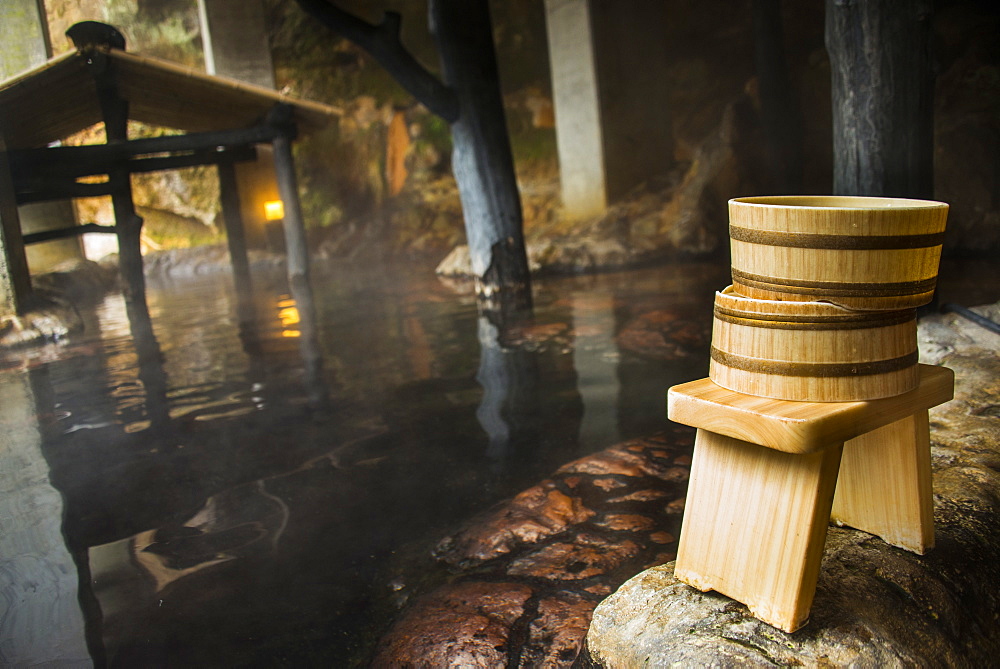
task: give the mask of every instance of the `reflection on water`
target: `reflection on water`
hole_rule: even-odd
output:
[[[287,286],[281,277],[255,277],[253,294],[234,295],[228,282],[217,277],[149,285],[149,317],[127,309],[115,294],[84,314],[89,330],[42,357],[11,354],[0,363],[3,387],[31,387],[28,412],[6,414],[3,485],[26,490],[7,452],[28,453],[51,497],[58,490],[62,502],[32,509],[23,522],[49,537],[60,522],[63,544],[44,549],[69,571],[70,611],[45,613],[68,641],[61,657],[71,661],[85,644],[96,663],[114,666],[230,666],[248,664],[349,664],[362,662],[390,619],[393,599],[389,565],[420,552],[463,519],[543,477],[567,460],[663,427],[665,388],[705,374],[707,349],[671,362],[620,350],[618,335],[635,316],[652,311],[708,314],[713,290],[727,282],[720,268],[689,266],[536,282],[535,319],[499,330],[477,312],[475,301],[444,286],[425,269],[316,267],[312,286]],[[0,638],[23,637],[29,607],[7,594]],[[0,644],[0,662],[37,652],[27,638]],[[5,593],[16,591],[28,576],[3,567]],[[16,558],[28,548],[3,546]]]

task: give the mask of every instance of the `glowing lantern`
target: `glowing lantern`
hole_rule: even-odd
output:
[[[284,218],[284,213],[283,202],[280,200],[273,200],[264,202],[265,217],[267,221],[277,221]]]

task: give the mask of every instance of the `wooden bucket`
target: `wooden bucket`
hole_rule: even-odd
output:
[[[851,311],[826,302],[799,302],[760,300],[739,295],[730,287],[716,295],[709,378],[718,385],[740,393],[786,400],[825,402],[868,400],[894,396],[914,389],[918,383],[916,322],[914,309],[880,312]]]
[[[910,199],[828,196],[776,196],[738,198],[729,201],[733,283],[736,291],[745,296],[771,300],[811,301],[825,300],[854,310],[893,310],[918,307],[931,301],[935,285],[948,209],[945,203]]]

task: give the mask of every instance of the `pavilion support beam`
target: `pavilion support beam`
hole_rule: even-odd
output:
[[[23,235],[24,244],[28,245],[53,240],[77,237],[83,234],[94,233],[115,234],[115,230],[113,226],[100,225],[95,223],[87,223],[66,228],[49,230],[33,233]]]
[[[202,150],[190,153],[162,157],[136,158],[126,161],[79,163],[73,161],[43,166],[36,162],[32,172],[22,173],[15,181],[16,196],[19,205],[60,199],[92,197],[110,195],[112,188],[110,182],[92,183],[80,183],[76,179],[83,176],[106,175],[116,168],[126,168],[131,173],[138,173],[178,169],[187,167],[256,160],[257,152],[255,147],[248,145],[221,149]]]
[[[220,187],[220,197],[223,219],[227,235],[227,244],[230,255],[238,304],[238,313],[241,319],[246,314],[252,286],[247,249],[245,230],[241,212],[240,196],[234,162],[223,161],[218,163],[217,168]]]
[[[10,152],[12,167],[19,173],[32,174],[42,172],[49,176],[76,177],[105,174],[114,167],[126,167],[132,172],[148,172],[215,163],[223,160],[250,161],[256,158],[253,144],[270,142],[276,134],[275,128],[263,124],[243,129],[216,131],[131,140],[113,144],[53,147],[15,150]],[[176,154],[164,157],[139,157],[148,154],[160,154],[164,153]]]
[[[278,105],[272,112],[270,121],[278,132],[272,142],[277,181],[280,196],[283,202],[284,212],[283,228],[286,245],[288,279],[292,286],[309,283],[309,266],[308,247],[298,191],[298,187],[292,150],[292,144],[296,131],[290,108],[285,105]]]
[[[251,144],[231,147],[215,147],[165,156],[124,159],[101,159],[93,157],[82,160],[72,154],[62,154],[58,160],[43,160],[44,152],[53,149],[31,150],[40,152],[42,156],[32,153],[28,160],[24,160],[24,153],[13,152],[19,160],[13,162],[17,169],[39,173],[19,174],[14,182],[20,192],[22,185],[30,187],[39,183],[49,183],[59,179],[75,179],[88,176],[105,175],[113,168],[127,168],[130,173],[141,173],[179,169],[195,166],[217,164],[221,162],[252,161],[257,158],[256,150]]]
[[[129,306],[146,309],[145,283],[140,241],[143,220],[135,211],[129,171],[124,165],[109,170],[108,175],[119,246],[119,266],[125,299]],[[128,102],[120,96],[113,64],[104,54],[95,51],[90,61],[97,89],[98,100],[102,111],[108,146],[127,143]]]
[[[275,165],[280,195],[284,205],[284,220],[283,224],[286,246],[289,281],[294,282],[303,279],[307,280],[309,267],[307,242],[299,198],[290,139],[284,136],[278,136],[273,142]]]
[[[73,181],[60,181],[49,180],[48,182],[38,186],[27,186],[15,185],[15,195],[18,205],[22,205],[59,200],[106,196],[111,195],[112,189],[109,183],[81,183]]]

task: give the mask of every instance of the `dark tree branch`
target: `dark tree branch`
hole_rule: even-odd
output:
[[[302,9],[332,30],[360,46],[373,56],[408,91],[431,111],[450,123],[456,122],[459,115],[459,108],[455,93],[424,67],[404,48],[400,40],[401,16],[395,12],[385,12],[381,24],[373,25],[337,7],[327,0],[296,0]]]

